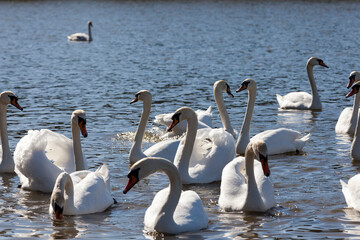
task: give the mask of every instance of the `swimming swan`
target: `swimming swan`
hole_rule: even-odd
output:
[[[261,141],[251,141],[248,145],[246,149],[245,157],[238,157],[236,158],[226,165],[222,172],[219,202],[219,207],[227,211],[249,211],[264,212],[275,205],[273,184],[270,179],[270,170],[268,164],[267,148],[265,142],[260,140]],[[255,162],[254,158],[261,160]]]
[[[2,172],[13,173],[14,171],[15,166],[11,151],[10,150],[8,138],[7,125],[6,112],[7,114],[7,105],[11,104],[22,111],[23,109],[18,103],[18,99],[13,92],[9,91],[5,91],[0,94],[0,135],[1,143],[0,141],[1,146],[0,151],[1,158],[0,167],[0,172]]]
[[[141,149],[145,132],[146,124],[148,120],[150,114],[151,108],[152,96],[150,92],[146,90],[141,90],[136,94],[134,99],[130,103],[134,103],[138,101],[143,101],[143,109],[138,127],[135,136],[134,142],[130,150],[129,155],[130,164],[133,164],[139,160],[145,157],[151,156],[162,157],[173,161],[179,144],[180,140],[172,140],[170,139],[162,141],[153,145],[145,151],[143,153]]]
[[[88,21],[88,35],[84,33],[75,33],[67,37],[69,41],[86,41],[88,42],[92,41],[91,27],[93,26],[91,21]]]
[[[72,113],[71,120],[71,124],[72,140],[59,133],[56,133],[47,129],[35,130],[29,130],[27,135],[20,139],[17,145],[14,153],[15,171],[20,179],[22,189],[46,192],[52,192],[57,177],[61,172],[66,171],[68,173],[87,169],[86,161],[84,161],[84,157],[82,151],[80,139],[80,130],[84,137],[87,137],[86,124],[86,116],[84,110],[76,110]]]
[[[58,175],[51,195],[49,209],[49,213],[52,217],[54,214],[56,219],[62,219],[63,215],[79,215],[99,212],[103,212],[113,204],[114,200],[111,195],[109,172],[107,165],[103,165],[94,172],[88,171],[86,170],[74,172],[70,174],[63,172]]]
[[[321,110],[322,107],[319,95],[317,89],[313,74],[313,66],[318,65],[328,68],[328,66],[320,58],[312,57],[308,59],[306,67],[307,72],[311,88],[311,94],[304,92],[292,92],[287,94],[283,96],[276,94],[278,103],[279,103],[281,109],[290,109],[309,110],[307,109],[314,110]]]
[[[222,128],[218,129],[214,129],[206,128],[197,130],[198,119],[195,113],[191,108],[185,107],[180,108],[174,113],[172,122],[168,129],[169,132],[177,123],[186,120],[187,122],[187,130],[185,138],[182,139],[180,143],[174,160],[174,164],[179,170],[183,184],[200,183],[208,183],[221,180],[221,174],[223,167],[235,157],[235,144],[233,136]]]
[[[289,152],[297,152],[301,151],[305,144],[308,140],[310,138],[310,134],[306,134],[303,138],[300,132],[290,129],[286,128],[282,128],[267,130],[258,134],[254,136],[250,139],[250,132],[251,122],[253,111],[255,105],[256,93],[256,82],[252,79],[245,79],[240,88],[236,92],[242,91],[246,89],[248,90],[248,102],[246,111],[244,119],[236,145],[236,153],[242,155],[244,154],[249,141],[256,140],[264,140],[268,148],[268,154],[271,155],[284,153]]]
[[[341,113],[339,117],[335,128],[335,132],[337,133],[354,135],[354,133],[357,121],[359,109],[359,105],[360,97],[357,93],[354,98],[353,107],[346,107]],[[347,88],[350,88],[354,82],[356,82],[360,80],[360,76],[359,72],[355,71],[350,72],[349,81]]]
[[[139,161],[132,166],[128,175],[128,183],[123,192],[125,194],[139,181],[156,172],[164,172],[168,177],[170,182],[170,186],[158,192],[155,196],[150,207],[146,211],[144,219],[145,230],[152,232],[158,232],[170,234],[177,234],[183,232],[196,231],[207,227],[208,223],[208,217],[203,207],[201,199],[196,192],[190,190],[186,191],[182,191],[181,178],[179,173],[175,166],[168,160],[161,158],[148,157]]]

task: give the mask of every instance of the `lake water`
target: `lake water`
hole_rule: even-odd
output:
[[[23,113],[10,106],[7,114],[10,146],[13,152],[18,141],[30,129],[48,128],[70,137],[70,116],[73,110],[80,108],[87,112],[88,139],[82,138],[83,151],[92,170],[106,162],[110,167],[112,192],[118,203],[104,213],[70,217],[55,222],[48,213],[49,194],[19,190],[19,178],[13,174],[0,174],[0,238],[83,238],[140,239],[162,237],[146,235],[143,230],[143,217],[156,192],[169,185],[165,174],[155,174],[141,182],[125,195],[121,192],[127,184],[128,155],[142,108],[141,104],[129,104],[138,90],[147,89],[153,94],[153,106],[147,129],[155,142],[161,131],[152,122],[156,114],[173,111],[182,106],[204,109],[213,105],[213,122],[217,127],[221,124],[212,93],[212,85],[216,80],[225,79],[231,87],[236,98],[224,97],[233,127],[239,129],[243,120],[247,99],[247,93],[234,93],[243,80],[250,77],[257,81],[258,93],[251,131],[252,135],[269,128],[286,127],[312,134],[310,140],[301,155],[279,155],[270,157],[269,163],[276,192],[276,207],[266,214],[224,213],[217,206],[220,183],[185,186],[199,193],[209,217],[208,228],[197,232],[165,237],[171,239],[293,238],[304,239],[327,238],[360,238],[360,213],[346,207],[339,179],[347,180],[360,171],[360,164],[352,161],[349,153],[352,137],[335,134],[334,128],[340,113],[344,107],[352,106],[353,98],[346,99],[348,75],[351,71],[360,69],[359,63],[360,55],[356,27],[360,22],[360,3],[349,1],[326,1],[315,3],[311,1],[107,1],[0,1],[0,90],[13,90],[19,97],[19,102],[24,108]],[[292,91],[310,91],[305,68],[309,56],[321,57],[330,68],[315,67],[314,72],[323,105],[322,112],[300,111],[279,111],[275,93],[285,94]],[[76,32],[86,32],[87,20],[92,20],[94,41],[89,44],[68,42],[66,36]],[[148,147],[154,142],[145,142],[143,149]]]

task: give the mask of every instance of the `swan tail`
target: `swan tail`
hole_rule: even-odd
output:
[[[310,138],[311,134],[310,133],[308,134],[303,137],[299,139],[295,140],[296,150],[297,151],[301,151],[305,145],[306,143]]]
[[[280,108],[282,107],[283,98],[284,97],[278,94],[276,94],[276,97],[279,104]]]
[[[105,182],[108,189],[110,189],[110,177],[109,170],[106,164],[104,164],[96,170],[96,174],[97,173],[103,177],[104,181]]]
[[[341,179],[340,178],[340,182],[342,186],[342,191],[346,202],[349,207],[352,207],[351,195],[349,191],[348,184]]]

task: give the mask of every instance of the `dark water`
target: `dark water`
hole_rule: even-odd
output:
[[[168,185],[166,175],[156,174],[142,182],[126,195],[121,194],[127,182],[128,154],[141,111],[141,104],[129,104],[138,90],[147,89],[153,93],[152,120],[156,114],[174,111],[182,105],[204,110],[210,105],[214,107],[214,125],[220,126],[220,120],[212,94],[212,84],[219,79],[225,79],[234,91],[245,78],[251,77],[258,82],[258,92],[251,133],[255,134],[266,129],[285,126],[312,135],[303,155],[279,155],[270,158],[270,166],[276,191],[276,208],[268,214],[222,213],[218,207],[219,183],[186,187],[198,191],[210,219],[208,228],[198,232],[169,237],[174,239],[237,238],[297,238],[304,239],[327,238],[360,238],[360,213],[346,207],[339,179],[347,180],[359,171],[360,164],[352,162],[349,153],[351,137],[335,135],[334,129],[338,116],[344,107],[352,106],[353,99],[345,99],[347,79],[350,72],[359,69],[359,44],[356,28],[359,24],[360,4],[356,2],[328,1],[316,3],[309,1],[224,1],[176,2],[156,1],[135,2],[127,1],[48,1],[0,1],[0,90],[14,90],[25,110],[21,112],[10,106],[8,110],[8,131],[12,152],[21,137],[30,129],[48,128],[70,137],[70,115],[73,110],[80,108],[86,111],[89,137],[82,140],[83,150],[91,170],[106,162],[110,169],[113,196],[119,203],[104,213],[67,217],[62,221],[54,221],[48,214],[49,194],[21,191],[17,187],[20,182],[16,175],[2,174],[0,182],[0,237],[27,238],[91,238],[134,239],[153,238],[143,233],[143,216],[156,192]],[[323,104],[323,112],[278,111],[275,93],[283,94],[298,90],[310,91],[305,69],[306,60],[311,56],[321,57],[330,69],[315,67],[314,72]],[[224,98],[234,127],[240,129],[247,100],[247,93],[237,93],[234,99]],[[65,36],[77,32],[85,32],[87,20],[92,20],[94,41],[90,43],[69,43]],[[149,131],[156,126],[148,122]],[[145,142],[144,149],[153,144]]]

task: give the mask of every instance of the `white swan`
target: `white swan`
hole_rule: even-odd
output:
[[[353,135],[355,130],[356,125],[358,116],[360,96],[356,94],[354,100],[353,107],[348,107],[344,109],[341,113],[339,117],[336,125],[335,130],[336,133]],[[350,74],[349,78],[349,82],[347,88],[351,87],[353,83],[360,80],[360,73],[356,71],[352,71]]]
[[[316,85],[313,74],[313,66],[318,65],[328,68],[328,66],[320,58],[312,57],[308,59],[306,68],[311,88],[311,94],[304,92],[292,92],[287,94],[283,96],[276,94],[279,105],[281,109],[290,109],[309,110],[307,109],[314,110],[321,110],[322,106]]]
[[[91,27],[93,26],[91,21],[88,21],[88,35],[84,33],[75,33],[67,37],[69,41],[86,41],[88,42],[92,41]]]
[[[11,104],[22,111],[22,107],[18,104],[18,99],[13,92],[9,91],[5,91],[0,94],[0,135],[1,143],[0,141],[1,146],[0,153],[1,157],[0,168],[0,172],[2,172],[13,173],[15,165],[9,145],[7,127],[7,121],[6,117],[7,109],[7,105]]]
[[[264,131],[254,136],[251,140],[261,140],[265,141],[268,148],[268,154],[271,155],[284,153],[289,152],[297,152],[301,151],[305,144],[309,140],[310,134],[305,135],[307,136],[302,137],[300,132],[290,129],[282,128]],[[242,84],[240,88],[235,92],[238,92],[247,89],[249,97],[245,116],[236,145],[236,153],[243,155],[248,144],[250,140],[250,132],[251,122],[253,111],[255,105],[256,93],[256,82],[252,79],[245,79]]]
[[[181,141],[174,160],[174,164],[179,170],[183,184],[200,183],[209,183],[215,181],[220,181],[223,167],[233,159],[235,155],[235,144],[233,136],[222,128],[220,129],[212,129],[206,128],[197,130],[198,121],[195,112],[190,108],[184,107],[177,110],[174,114],[172,124],[170,125],[168,130],[170,130],[178,123],[184,120],[187,120],[187,129],[186,136]]]
[[[360,130],[359,115],[357,118],[357,122],[354,134],[354,136],[350,151],[350,154],[353,160],[358,161],[360,161]],[[360,86],[360,81],[357,81],[352,87],[351,91],[346,95],[347,98],[355,94],[357,95],[354,97],[358,97]]]
[[[225,80],[219,80],[214,83],[213,88],[215,102],[219,111],[219,112],[224,129],[234,136],[235,139],[236,135],[231,125],[229,117],[224,103],[224,99],[222,93],[226,92],[229,96],[234,97],[231,92],[230,87]],[[212,124],[212,120],[211,107],[209,107],[207,111],[197,110],[195,112],[198,119],[198,129],[207,128],[213,128]],[[172,121],[173,112],[167,114],[163,114],[155,116],[154,122],[169,127]],[[174,127],[171,132],[166,134],[166,136],[178,136],[183,134],[186,130],[186,122],[181,122]]]
[[[340,182],[342,186],[342,191],[346,201],[348,207],[353,208],[358,211],[360,211],[360,174],[356,174],[355,176],[351,177],[347,183],[340,179]]]
[[[145,151],[143,153],[141,149],[145,132],[146,124],[148,120],[150,113],[151,108],[152,96],[150,92],[146,90],[141,90],[136,94],[134,99],[130,102],[131,104],[138,101],[143,101],[143,109],[139,124],[136,132],[134,142],[130,150],[129,155],[130,164],[134,164],[137,161],[145,157],[150,156],[162,157],[173,161],[175,155],[179,144],[180,140],[173,140],[169,139],[169,140],[162,141],[153,145]]]
[[[179,173],[174,165],[169,161],[165,159],[148,157],[141,160],[132,166],[128,175],[128,183],[123,192],[126,194],[138,181],[156,172],[164,172],[168,177],[170,182],[170,186],[158,192],[155,196],[150,207],[146,211],[144,219],[145,230],[152,232],[158,232],[170,234],[177,234],[183,232],[196,231],[207,227],[208,223],[208,217],[203,207],[202,202],[196,192],[190,190],[186,191],[182,191],[181,178]]]
[[[80,130],[84,137],[87,137],[86,124],[86,116],[84,110],[76,110],[72,114],[71,121],[72,140],[62,135],[46,129],[38,130],[29,130],[27,135],[22,138],[18,143],[14,152],[15,170],[20,179],[21,187],[28,190],[47,192],[51,192],[58,175],[63,171],[70,172],[88,169],[82,152],[80,138]]]
[[[70,174],[63,172],[58,175],[51,195],[49,209],[49,215],[55,215],[55,219],[62,219],[63,215],[77,215],[94,213],[99,212],[103,212],[113,204],[114,200],[111,195],[109,171],[106,165],[103,165],[94,172],[88,171],[86,170],[74,172]]]
[[[267,149],[265,142],[260,140],[261,141],[251,141],[248,145],[246,149],[245,157],[237,157],[224,167],[222,174],[219,202],[219,207],[227,211],[249,211],[264,212],[275,205],[273,184],[270,179],[270,170],[268,166]],[[261,161],[254,161],[254,157]]]

